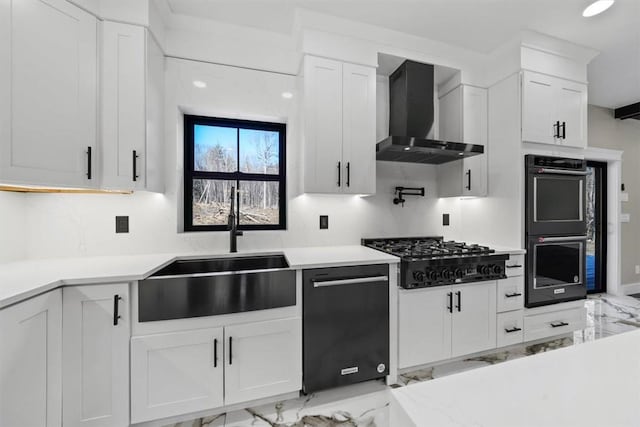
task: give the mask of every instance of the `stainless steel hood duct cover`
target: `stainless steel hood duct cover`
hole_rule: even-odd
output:
[[[484,153],[483,145],[468,144],[456,142],[434,140],[427,137],[434,123],[434,65],[420,63],[406,60],[389,76],[390,106],[389,137],[378,143],[376,147],[377,155],[377,160],[382,161],[440,164]]]

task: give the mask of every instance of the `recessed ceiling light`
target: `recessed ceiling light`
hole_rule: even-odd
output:
[[[609,8],[614,4],[615,0],[597,0],[585,8],[583,12],[583,17],[591,17],[599,14],[603,12]]]
[[[194,79],[193,84],[196,88],[206,88],[207,86],[207,84],[203,81],[197,80],[195,80]]]
[[[291,99],[293,97],[293,93],[286,91],[281,94],[282,97],[286,99]]]

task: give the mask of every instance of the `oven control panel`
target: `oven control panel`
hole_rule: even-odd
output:
[[[485,261],[473,262],[440,263],[426,262],[413,262],[402,267],[402,271],[400,284],[402,288],[409,289],[451,285],[461,283],[465,283],[503,279],[506,278],[505,267],[505,259],[496,257]]]

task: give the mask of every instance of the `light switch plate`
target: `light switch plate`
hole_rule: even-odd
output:
[[[619,219],[620,217],[620,222],[625,223],[629,223],[630,221],[630,214],[626,213],[621,213]]]
[[[629,193],[625,192],[621,192],[620,195],[620,201],[624,202],[628,202],[629,200]]]
[[[328,229],[329,227],[328,219],[328,215],[320,215],[319,220],[319,228],[322,229]]]
[[[116,233],[128,233],[129,231],[129,217],[127,216],[116,216],[115,219]]]

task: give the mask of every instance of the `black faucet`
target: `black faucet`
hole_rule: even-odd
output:
[[[231,186],[231,201],[230,212],[228,218],[228,226],[227,228],[230,232],[230,252],[233,253],[237,252],[237,236],[242,236],[244,232],[237,230],[237,222],[235,212],[235,206],[236,194],[235,187]]]

